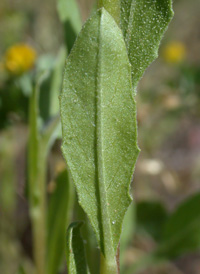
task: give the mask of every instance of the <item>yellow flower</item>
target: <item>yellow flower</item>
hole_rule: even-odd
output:
[[[14,75],[18,75],[23,73],[31,69],[34,65],[36,58],[36,54],[35,50],[31,47],[27,45],[23,44],[18,44],[9,48],[6,52],[4,58],[4,65],[7,71]]]
[[[173,41],[170,43],[164,48],[163,53],[162,55],[166,62],[176,64],[181,62],[185,59],[186,55],[186,49],[184,44],[178,41]]]

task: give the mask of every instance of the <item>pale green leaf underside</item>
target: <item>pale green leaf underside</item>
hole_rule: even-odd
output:
[[[172,0],[121,0],[121,26],[124,36],[128,52],[129,59],[132,66],[132,79],[134,87],[136,87],[139,80],[143,74],[146,69],[150,64],[157,56],[158,48],[162,37],[173,15],[172,6]]]
[[[134,167],[138,155],[137,138],[136,109],[131,82],[131,71],[123,36],[115,21],[103,8],[86,22],[67,61],[65,71],[63,89],[61,97],[61,114],[63,137],[62,149],[78,193],[80,203],[88,215],[97,236],[98,241],[102,251],[107,256],[115,254],[119,240],[124,215],[131,201],[129,193],[129,188]]]
[[[70,225],[67,232],[67,251],[66,253],[67,257],[67,261],[68,273],[71,274],[89,274],[89,271],[87,265],[85,254],[84,245],[83,240],[80,233],[80,228],[82,224],[82,222],[75,222]]]

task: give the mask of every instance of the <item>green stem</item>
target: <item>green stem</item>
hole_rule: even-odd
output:
[[[29,122],[30,130],[29,134],[28,155],[28,171],[29,191],[30,211],[30,215],[32,224],[33,234],[33,251],[37,274],[45,274],[46,246],[46,193],[45,189],[46,177],[46,155],[43,149],[39,146],[40,138],[39,131],[37,122],[39,113],[38,108],[38,103],[39,83],[33,90],[32,95],[30,99],[29,118]]]
[[[111,261],[110,260],[106,260],[106,259],[102,253],[101,254],[100,269],[100,274],[119,274],[117,270],[116,264],[116,260],[115,259]]]

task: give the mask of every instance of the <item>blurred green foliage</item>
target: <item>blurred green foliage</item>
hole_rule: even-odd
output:
[[[125,273],[130,266],[140,272],[142,268],[147,268],[147,274],[151,273],[152,267],[163,261],[177,266],[177,258],[195,252],[199,256],[200,242],[199,238],[200,224],[199,208],[200,200],[199,168],[200,164],[199,150],[200,146],[200,61],[198,55],[199,36],[197,30],[200,24],[198,13],[199,1],[174,0],[175,10],[175,18],[163,43],[163,49],[173,40],[180,40],[186,51],[186,57],[179,63],[168,63],[162,56],[162,47],[159,58],[148,71],[141,82],[137,96],[138,112],[139,141],[142,152],[136,168],[136,172],[134,180],[134,207],[130,209],[125,220],[121,242],[121,253],[124,263],[121,267],[121,272]],[[62,73],[65,57],[70,51],[81,25],[77,10],[68,14],[62,14],[64,2],[48,1],[22,1],[9,1],[0,3],[0,34],[1,38],[0,53],[0,166],[0,272],[5,274],[26,273],[30,274],[34,271],[30,222],[27,212],[27,198],[25,194],[26,172],[26,155],[28,120],[28,107],[31,93],[38,75],[45,73],[46,77],[41,86],[39,102],[40,115],[39,124],[43,130],[57,113],[59,106],[58,98],[61,87]],[[46,187],[51,218],[51,230],[55,225],[66,229],[67,216],[63,217],[67,201],[61,198],[67,190],[67,181],[65,171],[59,169],[59,164],[62,158],[59,148],[60,144],[57,140],[48,158]],[[12,75],[4,69],[4,59],[7,48],[19,43],[27,43],[37,51],[37,59],[33,68],[21,75]],[[83,215],[80,208],[77,215],[71,210],[71,220],[84,219],[85,223],[81,228],[89,266],[94,274],[100,262],[94,262],[99,252],[88,221]],[[62,246],[55,258],[55,268],[60,269],[61,273],[66,273]],[[86,18],[93,1],[78,1],[78,7],[82,7],[82,18]],[[192,274],[193,259],[186,273],[185,265],[179,266],[180,270],[186,274]],[[55,240],[54,244],[59,246],[59,233],[51,231]],[[64,201],[59,206],[63,208],[56,215],[55,204]],[[154,267],[153,273],[163,273]],[[61,185],[66,186],[65,191],[60,189]],[[77,209],[77,198],[76,198],[74,202]],[[54,215],[60,222],[54,221]],[[157,163],[152,166],[152,160]]]

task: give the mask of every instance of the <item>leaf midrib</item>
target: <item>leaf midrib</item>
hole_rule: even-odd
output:
[[[98,218],[100,218],[99,222],[100,228],[99,226],[100,232],[100,240],[103,250],[105,258],[112,261],[115,256],[113,248],[112,236],[109,213],[107,195],[106,189],[104,169],[103,144],[103,132],[102,109],[102,79],[101,75],[102,59],[102,37],[103,17],[104,15],[102,10],[99,25],[98,46],[97,59],[97,66],[96,83],[95,106],[95,115],[96,131],[95,133],[96,137],[95,156],[96,176],[98,192],[99,197],[96,198],[99,200],[99,214]]]

